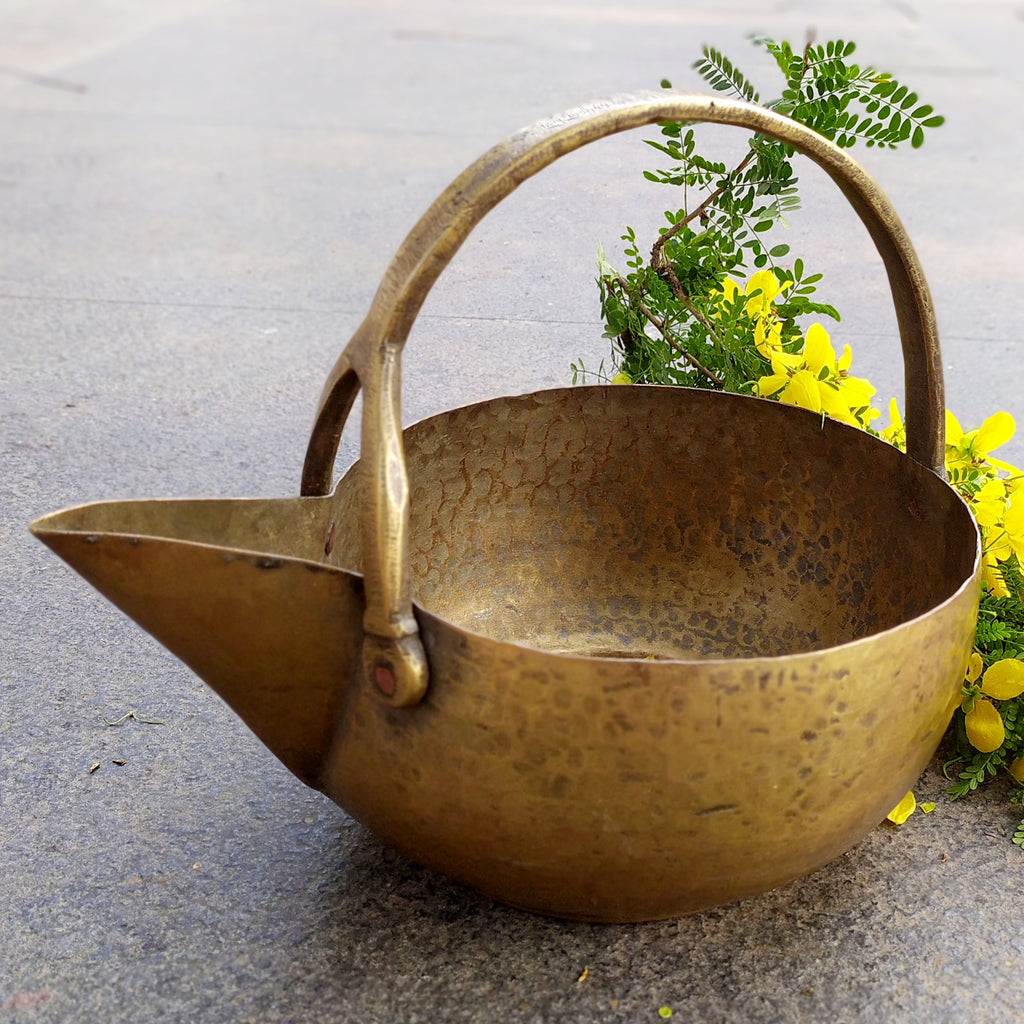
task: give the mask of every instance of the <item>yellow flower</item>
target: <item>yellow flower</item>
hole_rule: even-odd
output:
[[[915,796],[912,790],[908,792],[887,816],[888,820],[898,825],[903,824],[916,809],[917,805]]]
[[[1019,482],[1009,485],[1010,497],[1010,504],[1003,517],[1003,525],[1006,543],[1024,565],[1024,489]]]
[[[981,529],[983,541],[983,581],[989,591],[998,597],[1007,597],[1009,593],[998,563],[1009,558],[1013,550],[1010,543],[1010,535],[1003,522],[1006,508],[1006,490],[1004,482],[999,478],[992,475],[976,492],[962,491]]]
[[[983,660],[981,655],[977,650],[973,650],[970,656],[965,674],[967,682],[973,684],[981,675],[983,667]]]
[[[988,753],[994,751],[1002,745],[1005,739],[1005,730],[1000,713],[987,698],[974,699],[973,705],[965,716],[965,724],[968,740],[979,752]]]
[[[1009,773],[1019,782],[1024,784],[1024,756],[1019,756],[1009,766]]]
[[[1024,477],[1019,469],[992,456],[992,450],[1010,439],[1015,431],[1014,418],[1006,412],[998,412],[989,417],[975,430],[965,432],[954,415],[946,410],[946,467],[954,484],[971,507],[982,533],[983,547],[983,582],[989,592],[998,597],[1010,596],[1000,564],[1015,554],[1024,559]]]
[[[891,398],[888,406],[890,421],[890,425],[881,431],[882,438],[888,441],[902,451],[906,451],[906,428],[898,407],[897,398]]]
[[[778,296],[790,286],[791,280],[780,283],[773,270],[766,269],[757,272],[748,279],[743,292],[748,298],[744,306],[745,315],[753,321],[755,346],[764,357],[770,359],[772,353],[781,349],[781,336],[782,322],[776,312],[774,303]],[[739,285],[729,277],[722,281],[722,296],[725,305],[731,306],[739,292]]]
[[[1024,562],[1024,495],[1015,484],[996,476],[990,476],[974,494],[967,488],[961,488],[961,492],[968,502],[981,529],[983,541],[983,579],[987,587],[995,596],[1004,597],[1009,595],[999,563],[1008,560],[1014,553]]]
[[[985,673],[982,682],[982,691],[993,698],[1000,700],[1007,700],[1015,698],[1024,692],[1024,661],[1014,658],[1006,658],[992,664]]]
[[[982,561],[982,582],[989,593],[998,598],[1008,597],[1010,593],[1000,568],[994,555],[991,551],[984,551]]]
[[[969,497],[975,517],[979,525],[984,528],[990,528],[996,526],[1003,518],[1006,502],[1006,489],[1002,480],[993,476],[988,479],[979,490]]]
[[[871,408],[870,401],[876,390],[866,379],[850,376],[848,372],[852,359],[851,347],[847,344],[838,360],[827,331],[818,322],[807,330],[802,353],[792,354],[779,350],[771,352],[772,374],[759,378],[756,386],[757,394],[766,397],[777,394],[780,400],[818,412],[823,412],[850,424],[862,427],[879,412]]]
[[[946,462],[949,469],[979,466],[985,463],[1009,471],[1017,477],[1021,472],[1014,467],[990,456],[990,452],[1013,437],[1015,430],[1015,421],[1009,413],[1000,411],[987,418],[980,427],[965,433],[953,413],[946,409]]]
[[[971,685],[971,692],[965,696],[961,706],[965,709],[965,724],[968,740],[979,752],[988,753],[998,749],[1005,740],[1005,729],[1001,714],[989,698],[997,700],[1009,700],[1024,694],[1024,661],[1014,658],[1001,659],[990,666],[981,678],[981,687],[974,686],[981,673],[982,659],[976,650],[972,654],[966,673],[966,682]]]

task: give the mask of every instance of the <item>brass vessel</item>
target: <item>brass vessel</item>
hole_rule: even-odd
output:
[[[676,92],[619,96],[537,123],[486,153],[445,191],[417,224],[388,268],[371,309],[326,381],[297,498],[111,501],[75,507],[36,520],[35,534],[216,689],[277,757],[403,853],[503,901],[548,915],[627,922],[682,914],[776,887],[838,856],[881,820],[932,757],[957,703],[972,641],[979,589],[979,536],[967,507],[943,479],[943,389],[935,317],[924,275],[904,230],[878,185],[845,153],[795,121],[744,103]],[[773,401],[678,388],[609,386],[566,388],[482,402],[400,428],[399,387],[401,347],[430,287],[477,222],[518,184],[568,151],[611,133],[663,120],[722,122],[777,136],[813,158],[832,177],[865,224],[887,267],[905,353],[908,455],[856,428]],[[342,427],[360,387],[364,396],[360,459],[331,490],[333,464]]]

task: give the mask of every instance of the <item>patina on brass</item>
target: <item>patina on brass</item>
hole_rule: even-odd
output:
[[[932,756],[957,703],[977,610],[979,541],[973,518],[943,478],[943,391],[935,319],[926,283],[905,231],[876,183],[842,151],[792,120],[745,104],[672,91],[619,96],[534,125],[491,150],[450,186],[417,224],[387,271],[368,316],[342,355],[324,389],[297,499],[115,501],[70,508],[34,522],[33,532],[212,685],[287,766],[411,857],[517,906],[568,917],[621,921],[677,915],[756,893],[808,872],[849,848],[899,800]],[[400,350],[429,288],[478,220],[517,185],[562,154],[609,133],[664,120],[715,121],[773,134],[806,153],[832,176],[864,222],[886,263],[906,358],[908,456],[852,427],[771,401],[685,389],[609,386],[562,389],[477,403],[400,430]],[[363,390],[362,456],[330,493],[338,438],[359,387]]]

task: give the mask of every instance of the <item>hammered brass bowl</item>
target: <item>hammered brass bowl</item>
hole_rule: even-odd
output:
[[[671,91],[618,97],[534,125],[487,153],[448,188],[416,226],[390,266],[368,316],[328,379],[309,446],[300,498],[109,501],[56,512],[32,524],[37,535],[211,684],[287,766],[408,856],[507,902],[542,913],[607,922],[668,917],[751,895],[806,873],[850,848],[903,796],[933,754],[958,701],[977,610],[980,541],[970,512],[943,478],[943,395],[935,319],[923,274],[905,232],[878,186],[845,153],[790,119],[744,104]],[[612,132],[664,120],[716,121],[775,135],[806,153],[832,176],[864,222],[886,263],[899,320],[907,373],[908,455],[858,429],[777,402],[677,388],[605,386],[560,389],[473,404],[400,430],[400,350],[428,289],[475,224],[519,183],[564,153]],[[342,427],[360,386],[363,390],[362,456],[331,492],[332,465]]]

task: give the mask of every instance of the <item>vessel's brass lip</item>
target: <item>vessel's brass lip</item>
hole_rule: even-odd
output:
[[[503,640],[461,625],[415,600],[413,604],[416,617],[425,616],[451,630],[488,644],[506,648],[510,651],[523,650],[561,660],[582,660],[606,664],[610,661],[645,667],[654,672],[663,672],[678,665],[714,667],[738,662],[775,664],[796,658],[812,660],[835,652],[849,650],[882,637],[907,629],[956,601],[980,579],[981,543],[977,543],[972,573],[953,593],[921,614],[898,624],[843,643],[810,650],[789,652],[775,655],[687,658],[631,656],[617,653],[613,656],[588,654],[583,652],[561,651],[517,641]],[[225,558],[242,559],[258,565],[262,561],[298,565],[311,571],[350,576],[362,581],[364,577],[359,571],[316,560],[251,548],[223,546],[201,541],[151,534],[140,534],[128,532],[48,529],[40,525],[50,518],[93,505],[112,504],[116,502],[88,502],[49,514],[30,524],[33,534],[42,538],[44,534],[102,538],[130,543],[155,542],[206,549],[220,553]]]

